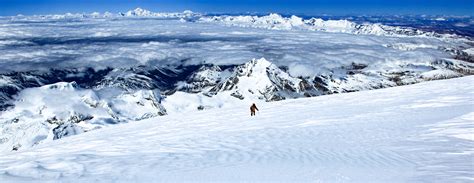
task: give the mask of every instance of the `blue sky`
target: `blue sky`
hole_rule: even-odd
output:
[[[188,9],[198,12],[219,13],[244,13],[248,12],[257,13],[266,13],[271,12],[295,14],[322,15],[320,14],[339,15],[353,15],[376,14],[380,15],[407,14],[455,15],[474,15],[474,0],[241,0],[237,1],[227,0],[0,0],[0,15],[10,15],[23,14],[27,15],[36,14],[45,14],[75,12],[84,12],[88,13],[96,11],[101,12],[107,11],[114,12],[123,12],[133,8],[140,7],[154,11],[182,11]]]

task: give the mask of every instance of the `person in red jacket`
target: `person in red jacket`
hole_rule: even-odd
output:
[[[253,103],[250,108],[251,116],[255,116],[255,112],[259,110],[258,109],[255,103]]]

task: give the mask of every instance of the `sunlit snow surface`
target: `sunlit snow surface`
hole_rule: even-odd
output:
[[[294,16],[285,17],[275,14],[263,16],[206,16],[188,11],[181,13],[155,13],[141,9],[136,9],[123,14],[104,13],[0,17],[0,103],[2,107],[0,113],[0,181],[38,180],[85,181],[171,181],[317,181],[328,182],[405,181],[448,182],[473,180],[473,160],[473,78],[469,77],[373,91],[269,103],[262,102],[298,97],[366,90],[469,75],[473,74],[473,41],[469,34],[457,35],[430,32],[430,27],[422,30],[340,20],[304,19]],[[255,101],[261,110],[255,118],[248,118],[248,105]],[[303,80],[315,85],[302,91]]]
[[[452,58],[443,48],[463,49],[473,47],[466,44],[465,40],[424,37],[362,35],[293,29],[289,30],[274,30],[228,26],[224,23],[180,21],[176,19],[144,18],[137,17],[129,18],[124,17],[108,18],[66,18],[2,17],[0,21],[0,72],[61,68],[92,67],[98,69],[106,67],[126,67],[140,65],[188,65],[208,63],[220,65],[241,64],[255,58],[263,57],[279,66],[289,66],[289,73],[295,76],[314,76],[353,63],[370,65],[365,69],[375,71],[397,69],[400,65],[413,64],[424,64],[444,58]],[[348,23],[334,21],[329,28],[337,31],[344,28]]]
[[[259,111],[256,117],[249,117],[248,106],[239,106],[184,114],[177,114],[105,128],[39,145],[30,149],[5,153],[0,156],[0,180],[4,182],[30,180],[48,180],[92,182],[139,181],[145,182],[208,181],[254,181],[303,182],[469,182],[474,179],[473,164],[474,140],[473,136],[474,108],[474,76],[377,90],[267,103],[258,103]]]

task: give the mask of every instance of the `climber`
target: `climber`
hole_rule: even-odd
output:
[[[255,111],[258,111],[258,109],[256,105],[254,104],[256,103],[253,103],[250,108],[251,116],[254,116],[255,115]]]

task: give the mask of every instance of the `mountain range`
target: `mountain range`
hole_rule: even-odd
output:
[[[229,15],[211,16],[186,11],[182,13],[156,13],[138,8],[127,12],[116,14],[107,13],[52,15],[26,17],[22,16],[13,17],[14,21],[21,19],[33,20],[38,19],[86,19],[90,19],[104,18],[108,21],[117,21],[121,19],[132,19],[132,21],[147,21],[140,18],[157,18],[186,24],[213,25],[246,28],[250,31],[262,29],[269,29],[273,31],[299,31],[324,32],[332,35],[347,34],[370,37],[404,38],[428,39],[450,43],[441,45],[428,45],[411,43],[383,44],[378,47],[411,53],[413,51],[439,52],[449,57],[440,57],[434,52],[430,61],[406,62],[396,60],[374,61],[358,62],[357,60],[340,63],[325,63],[329,69],[312,75],[296,75],[294,71],[304,71],[311,69],[301,65],[286,65],[275,63],[278,59],[262,57],[245,60],[241,63],[225,64],[209,63],[187,64],[138,64],[119,67],[96,67],[90,66],[21,70],[0,73],[0,130],[0,151],[16,151],[49,141],[120,123],[126,123],[181,112],[192,112],[235,105],[244,105],[256,102],[270,102],[282,100],[384,88],[417,83],[426,81],[466,76],[474,74],[474,59],[472,38],[458,35],[422,31],[418,29],[368,23],[360,24],[345,20],[323,20],[319,18],[302,19],[296,16],[286,17],[276,14],[261,16],[239,15],[233,16]],[[87,41],[70,40],[62,41],[56,40],[55,44],[62,45],[74,44],[87,45]],[[122,44],[111,41],[98,40],[99,44]],[[194,41],[176,47],[184,50]],[[164,42],[175,44],[174,39],[170,38]],[[460,46],[449,41],[461,42]],[[10,43],[4,45],[12,47]]]

